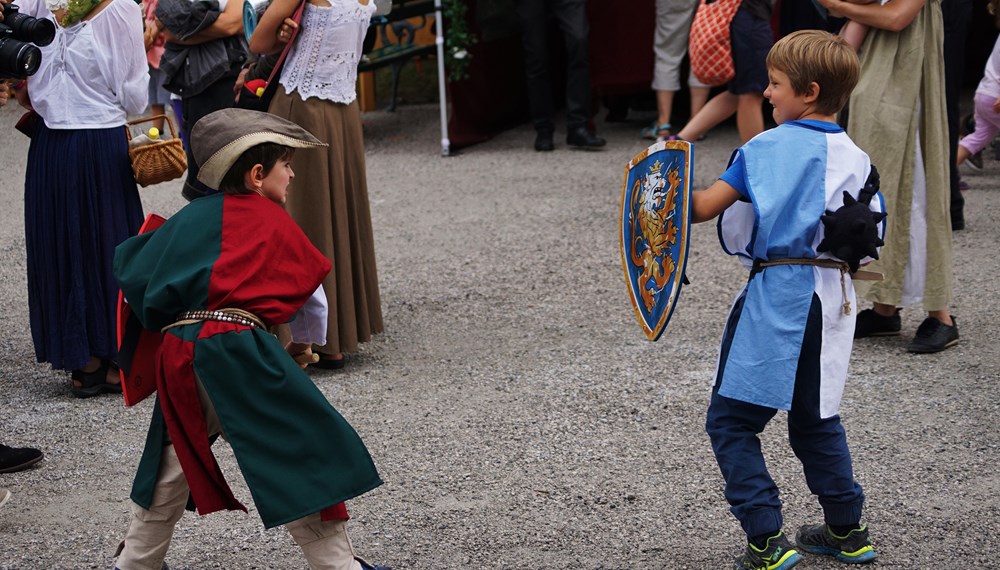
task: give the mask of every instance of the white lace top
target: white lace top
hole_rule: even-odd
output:
[[[301,20],[301,30],[294,45],[290,50],[280,77],[280,83],[289,94],[297,90],[303,100],[314,97],[345,104],[353,102],[356,97],[355,85],[357,77],[357,67],[361,56],[363,41],[372,15],[376,8],[374,1],[370,0],[366,6],[355,0],[331,0],[331,6],[319,6],[307,3]]]

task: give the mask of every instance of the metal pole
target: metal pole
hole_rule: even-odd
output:
[[[448,137],[447,124],[447,100],[445,66],[444,36],[442,3],[441,0],[435,0],[435,17],[436,39],[438,66],[438,74],[440,109],[441,135],[441,152],[442,156],[449,156],[450,152],[450,142]]]

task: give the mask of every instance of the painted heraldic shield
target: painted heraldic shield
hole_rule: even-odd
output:
[[[626,166],[622,193],[620,230],[622,263],[632,305],[645,334],[652,341],[657,340],[665,329],[680,293],[688,254],[691,218],[691,189],[693,177],[693,146],[687,141],[662,141],[654,144],[634,157]]]

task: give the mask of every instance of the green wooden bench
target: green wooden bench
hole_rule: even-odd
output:
[[[398,85],[401,71],[404,65],[413,58],[424,58],[437,52],[437,44],[418,45],[413,42],[417,33],[431,22],[435,12],[435,0],[393,0],[392,9],[386,16],[373,16],[366,38],[362,57],[358,67],[358,72],[365,72],[391,66],[392,70],[392,83],[391,102],[387,110],[395,111],[397,107]],[[410,18],[421,17],[420,25],[409,22]],[[374,48],[376,37],[381,39],[380,47]]]

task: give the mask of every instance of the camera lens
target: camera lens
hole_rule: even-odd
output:
[[[33,45],[10,38],[0,38],[0,77],[25,77],[33,74],[37,71],[41,61],[41,51]]]
[[[45,46],[49,44],[53,41],[55,34],[55,27],[53,23],[46,19],[40,19],[15,11],[9,11],[5,15],[4,24],[10,27],[13,31],[13,35],[19,40],[32,43],[41,46]]]

